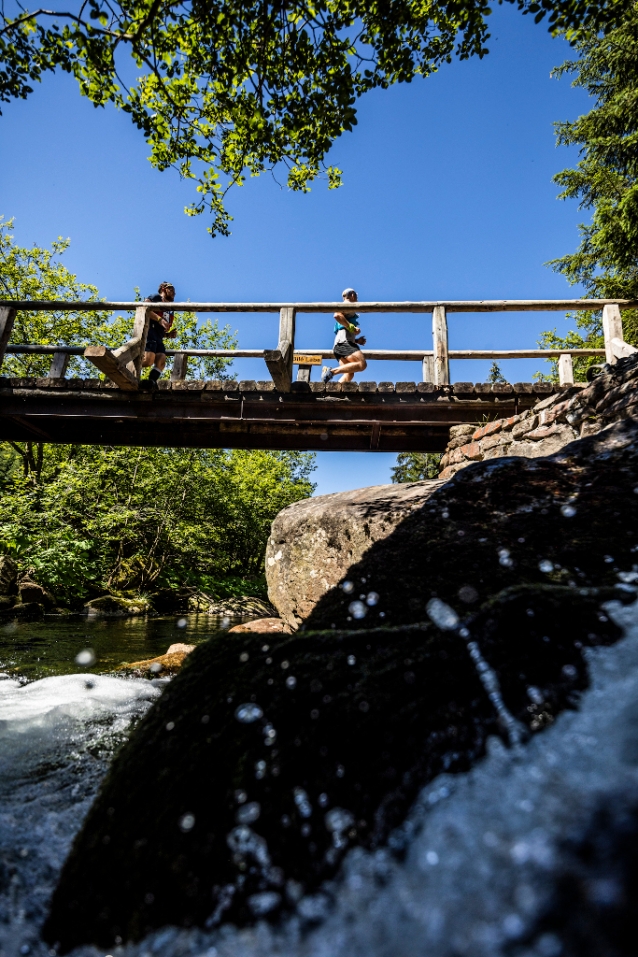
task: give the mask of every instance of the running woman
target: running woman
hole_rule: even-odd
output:
[[[334,314],[335,324],[334,328],[335,336],[333,353],[340,365],[336,368],[323,367],[321,378],[323,382],[330,382],[335,375],[342,374],[339,382],[350,382],[356,372],[362,372],[367,368],[367,362],[359,346],[366,345],[366,338],[359,335],[361,330],[357,322],[359,316],[353,309],[345,309]],[[355,304],[358,298],[356,291],[350,287],[343,291],[342,296],[345,302]]]
[[[150,321],[145,351],[142,362],[143,367],[152,366],[147,380],[153,389],[158,389],[158,380],[164,370],[166,362],[166,352],[164,342],[164,337],[173,338],[177,333],[172,327],[174,319],[174,313],[169,310],[159,310],[150,313]],[[169,303],[175,301],[175,289],[173,285],[167,282],[162,282],[159,287],[158,294],[147,298],[146,302]]]

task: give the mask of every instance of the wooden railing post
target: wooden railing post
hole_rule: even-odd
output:
[[[171,381],[184,380],[186,377],[189,356],[182,353],[174,356],[171,373]]]
[[[571,354],[567,353],[560,355],[558,363],[559,383],[561,385],[574,385],[574,380],[573,363]]]
[[[432,327],[433,331],[434,369],[434,381],[436,385],[448,384],[450,380],[448,348],[448,331],[446,314],[446,310],[444,306],[438,305],[433,308]]]
[[[69,364],[70,356],[67,352],[59,351],[53,353],[53,359],[47,377],[52,378],[64,378]]]
[[[435,379],[434,366],[434,356],[424,356],[422,362],[422,374],[423,382],[434,383]]]
[[[0,307],[0,368],[3,363],[8,343],[10,339],[17,310],[10,307]]]
[[[145,351],[146,343],[150,321],[149,307],[146,304],[136,307],[132,339],[135,340],[139,338],[139,347],[136,355],[127,364],[127,369],[139,380],[141,373],[143,356]]]
[[[603,331],[606,356],[606,362],[613,365],[617,360],[612,343],[613,338],[623,340],[623,333],[622,320],[620,310],[618,304],[608,304],[603,307],[602,316]]]
[[[146,303],[136,305],[132,339],[114,351],[104,346],[90,346],[84,351],[84,356],[95,365],[119,387],[128,391],[138,390],[139,386],[143,355],[145,350],[150,318],[149,310],[154,309],[154,304]]]
[[[296,312],[294,308],[287,307],[280,310],[279,337],[277,350],[264,350],[264,358],[276,388],[280,391],[287,392],[291,391],[295,332],[295,320]]]

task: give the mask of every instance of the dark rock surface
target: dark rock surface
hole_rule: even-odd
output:
[[[17,565],[11,557],[3,554],[0,558],[0,596],[9,596],[16,594]]]
[[[422,508],[408,516],[388,538],[371,546],[360,561],[348,570],[346,590],[334,588],[321,599],[305,624],[307,629],[338,627],[366,628],[379,623],[398,624],[426,618],[428,602],[437,596],[463,616],[472,605],[511,585],[550,583],[580,586],[638,582],[638,421],[626,420],[596,435],[572,443],[551,457],[538,459],[504,458],[468,466],[438,490]],[[364,603],[370,591],[380,596],[371,608]]]
[[[137,939],[166,924],[211,926],[225,918],[241,924],[279,911],[335,873],[348,846],[379,847],[403,820],[420,788],[442,772],[465,771],[483,755],[489,735],[515,744],[552,723],[559,711],[573,707],[588,683],[584,648],[615,641],[621,633],[599,606],[610,597],[634,601],[638,544],[638,425],[630,421],[572,445],[546,460],[505,459],[466,468],[349,570],[347,591],[335,588],[321,600],[302,634],[291,636],[225,635],[198,647],[116,759],[64,867],[44,936],[66,950],[82,942],[110,946],[119,939]],[[255,721],[241,721],[253,707]]]

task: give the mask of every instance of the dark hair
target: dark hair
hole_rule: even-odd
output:
[[[166,288],[170,288],[175,289],[175,288],[172,283],[168,282],[161,282],[158,288],[158,292],[161,294]]]

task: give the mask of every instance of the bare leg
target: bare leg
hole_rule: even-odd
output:
[[[338,380],[341,382],[351,382],[355,373],[364,371],[367,367],[367,363],[361,351],[357,351],[346,359],[340,358],[339,372],[343,373],[342,377]]]
[[[146,367],[153,366],[155,361],[155,353],[151,352],[145,352],[142,361],[142,367]]]

